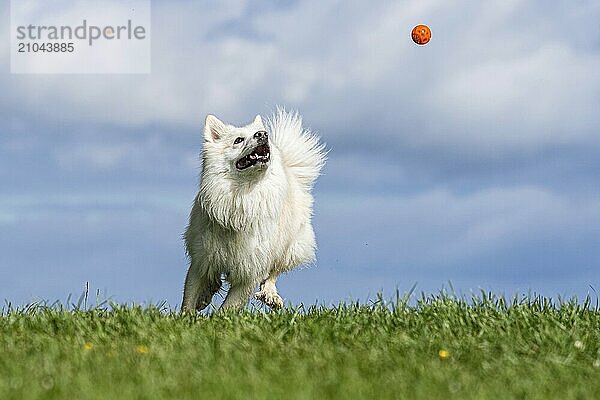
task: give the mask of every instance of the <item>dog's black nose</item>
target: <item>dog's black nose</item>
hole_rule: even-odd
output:
[[[254,138],[259,139],[264,138],[265,140],[268,136],[268,133],[265,131],[258,131],[254,134]]]

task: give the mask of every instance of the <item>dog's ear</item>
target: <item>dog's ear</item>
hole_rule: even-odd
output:
[[[263,122],[261,116],[257,114],[253,122],[252,123],[253,126],[258,126],[256,127],[264,128]]]
[[[225,132],[226,128],[225,124],[214,115],[207,115],[205,120],[204,137],[206,142],[213,142],[219,140]]]

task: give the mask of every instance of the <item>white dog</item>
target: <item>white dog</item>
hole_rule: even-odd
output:
[[[194,202],[185,236],[186,248],[191,263],[185,281],[182,310],[202,310],[210,303],[214,294],[220,289],[222,274],[231,285],[221,309],[239,309],[247,303],[256,287],[261,286],[255,297],[272,308],[282,307],[283,303],[275,285],[278,274],[315,261],[315,238],[311,223],[313,199],[311,189],[325,162],[326,151],[316,135],[303,128],[301,119],[297,114],[278,110],[264,125],[260,115],[248,126],[236,127],[225,124],[213,115],[208,115],[205,122],[200,189]]]

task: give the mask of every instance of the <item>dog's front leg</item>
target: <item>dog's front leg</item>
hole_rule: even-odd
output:
[[[272,309],[278,309],[283,307],[283,300],[277,291],[276,284],[277,275],[271,274],[266,280],[261,283],[260,290],[254,294],[255,298],[261,301]]]
[[[201,275],[198,266],[191,263],[186,276],[184,287],[184,291],[182,304],[181,309],[182,312],[191,312],[195,310],[197,301],[200,293],[202,289],[201,280]]]
[[[233,310],[237,311],[241,309],[250,299],[253,291],[256,286],[256,283],[232,283],[227,294],[225,299],[219,310],[222,311],[228,311]]]
[[[187,312],[201,311],[209,305],[214,295],[221,287],[221,281],[220,277],[211,277],[206,274],[202,268],[202,266],[192,263],[186,276],[183,299],[181,309],[182,312],[189,311]]]

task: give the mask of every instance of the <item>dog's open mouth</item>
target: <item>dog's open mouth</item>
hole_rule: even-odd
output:
[[[236,168],[239,170],[243,170],[255,165],[259,162],[263,163],[267,163],[270,159],[270,148],[268,143],[265,143],[254,148],[251,153],[239,159],[236,163]]]

